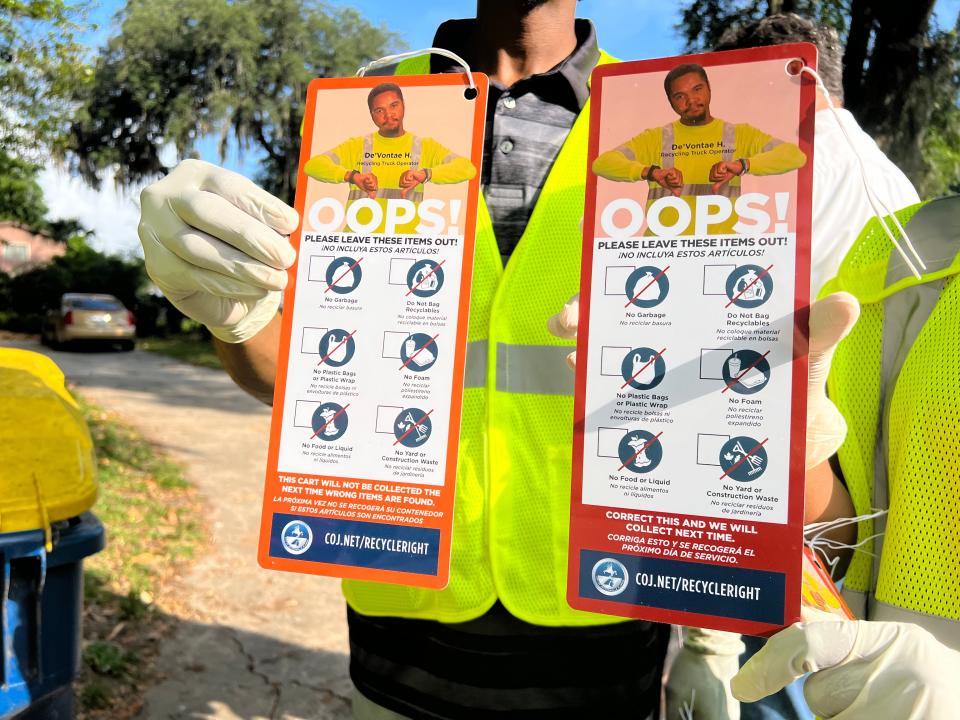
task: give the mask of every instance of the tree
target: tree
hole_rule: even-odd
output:
[[[189,155],[200,137],[219,133],[221,158],[233,141],[243,150],[256,149],[264,156],[259,181],[270,191],[293,202],[306,86],[312,78],[352,74],[365,62],[384,55],[396,39],[386,28],[373,26],[352,8],[330,8],[309,0],[184,0],[175,4],[164,0],[130,0],[123,16],[120,34],[110,39],[96,62],[94,79],[72,131],[71,147],[76,167],[87,181],[96,185],[100,169],[115,165],[119,182],[129,184],[167,171],[160,158],[163,147],[172,143],[181,157]]]
[[[16,275],[8,280],[10,300],[9,310],[23,317],[39,317],[45,310],[57,307],[62,294],[68,292],[87,292],[98,293],[107,292],[119,298],[128,307],[134,307],[137,299],[137,294],[146,279],[143,262],[140,258],[126,259],[101,253],[91,248],[82,237],[77,236],[68,241],[65,255],[54,258],[51,262]]]
[[[843,81],[845,105],[892,159],[910,176],[922,196],[936,196],[960,184],[960,112],[957,108],[960,86],[958,71],[960,49],[956,29],[938,30],[932,21],[935,0],[921,0],[911,3],[876,3],[860,0],[694,0],[686,4],[679,27],[692,52],[711,48],[727,27],[779,12],[793,12],[836,28],[845,44]]]
[[[52,149],[60,150],[67,131],[76,96],[91,76],[91,71],[84,61],[83,47],[76,40],[77,33],[85,28],[85,12],[81,3],[69,3],[64,0],[1,0],[0,5],[0,96],[4,105],[0,117],[0,147],[13,156],[38,161]]]
[[[42,229],[45,223],[44,218],[48,209],[44,201],[43,192],[37,181],[38,166],[28,161],[13,157],[0,150],[0,219],[13,220],[33,230]]]

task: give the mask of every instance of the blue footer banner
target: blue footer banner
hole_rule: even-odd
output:
[[[582,550],[580,556],[579,595],[585,598],[776,624],[784,621],[785,577],[782,573],[611,553]]]
[[[436,529],[401,526],[368,522],[314,518],[285,514],[273,514],[269,551],[271,557],[300,560],[413,573],[436,575],[439,556],[440,531]]]

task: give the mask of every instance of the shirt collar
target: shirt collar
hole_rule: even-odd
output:
[[[578,18],[575,22],[575,31],[577,39],[577,46],[569,56],[548,71],[524,79],[515,84],[515,88],[524,83],[546,79],[563,78],[565,87],[570,93],[570,102],[579,112],[589,97],[589,78],[600,57],[595,28],[591,20]],[[476,29],[476,19],[447,20],[439,26],[432,46],[450,50],[463,58],[469,63],[473,62],[470,56],[471,40]],[[462,72],[463,68],[453,60],[439,55],[431,55],[431,72],[437,73],[452,72]]]

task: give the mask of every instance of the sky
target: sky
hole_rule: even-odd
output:
[[[41,173],[40,181],[52,219],[76,217],[85,226],[95,231],[91,245],[100,250],[126,255],[141,253],[136,231],[139,215],[137,200],[140,187],[119,191],[109,176],[105,177],[100,191],[95,191],[76,178],[51,165]],[[600,46],[616,57],[627,60],[661,57],[682,53],[684,43],[675,27],[680,19],[679,4],[654,0],[580,0],[578,15],[591,18],[596,26]],[[353,0],[349,2],[329,2],[334,6],[353,6],[374,23],[382,23],[398,34],[410,49],[429,48],[436,27],[446,18],[473,17],[476,0],[425,1],[417,3],[416,12],[411,12],[411,4],[392,0]],[[90,4],[90,20],[99,26],[98,30],[86,34],[82,39],[94,52],[117,30],[112,18],[124,4],[123,0],[101,0]],[[256,172],[257,156],[250,151],[241,157],[234,153],[222,163],[218,157],[216,140],[211,138],[199,143],[197,150],[203,159],[251,176]],[[936,14],[941,25],[950,25],[960,10],[960,0],[937,0]],[[170,166],[175,162],[175,152],[171,149],[164,161]]]

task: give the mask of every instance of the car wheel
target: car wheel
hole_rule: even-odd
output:
[[[135,346],[135,342],[132,340],[124,340],[120,342],[120,350],[124,352],[129,352],[134,350]]]

